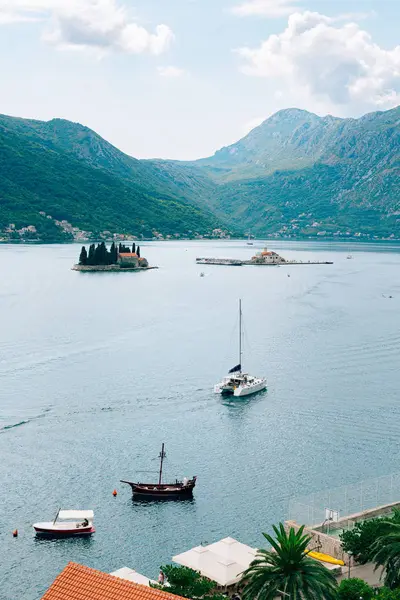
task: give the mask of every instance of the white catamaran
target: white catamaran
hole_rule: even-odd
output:
[[[267,386],[267,382],[265,378],[256,377],[242,371],[242,315],[241,300],[239,300],[239,364],[238,364],[230,370],[228,374],[221,382],[214,386],[214,392],[220,394],[233,395],[237,397],[240,397],[255,393],[265,389]]]

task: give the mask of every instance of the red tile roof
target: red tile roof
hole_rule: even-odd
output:
[[[124,257],[136,257],[138,256],[137,253],[119,253],[119,256]]]
[[[82,565],[76,563],[70,562],[58,576],[42,598],[42,600],[185,600],[178,596],[145,586],[128,581]]]

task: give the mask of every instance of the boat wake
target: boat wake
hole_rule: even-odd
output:
[[[0,428],[0,432],[6,431],[12,429],[26,424],[30,422],[30,420],[24,420],[17,423],[12,424],[3,426],[4,427]]]
[[[13,423],[8,424],[1,427],[0,428],[0,434],[8,432],[8,431],[21,426],[29,424],[29,423],[45,417],[51,410],[51,408],[47,408],[41,413],[37,415],[30,418]]]

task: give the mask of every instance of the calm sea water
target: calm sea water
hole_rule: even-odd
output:
[[[36,600],[70,559],[109,572],[126,565],[152,577],[177,552],[230,535],[254,546],[262,544],[261,532],[287,516],[290,497],[399,471],[400,450],[399,357],[400,345],[400,247],[277,242],[273,246],[287,258],[333,260],[335,265],[269,268],[196,266],[195,256],[245,257],[262,244],[249,248],[244,242],[214,243],[145,243],[141,252],[161,269],[143,273],[83,274],[69,270],[79,252],[79,246],[0,246],[0,545],[0,595],[2,600]],[[144,477],[138,470],[157,470],[157,454],[165,441],[169,476],[199,475],[193,502],[133,503],[129,488],[118,482],[121,478]],[[237,362],[237,298],[242,297],[245,327],[245,365],[252,373],[268,376],[268,392],[230,403],[212,394],[213,385]],[[97,533],[89,540],[38,541],[33,535],[32,522],[50,519],[59,508],[94,508]],[[12,537],[13,528],[20,530],[18,539]]]

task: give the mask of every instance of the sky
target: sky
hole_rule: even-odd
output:
[[[217,149],[235,142],[273,113],[283,108],[298,107],[321,115],[330,114],[341,117],[357,117],[367,112],[388,109],[400,104],[400,0],[23,0],[0,0],[0,113],[43,120],[63,118],[88,126],[126,153],[139,158],[165,158],[189,160],[212,155]]]

